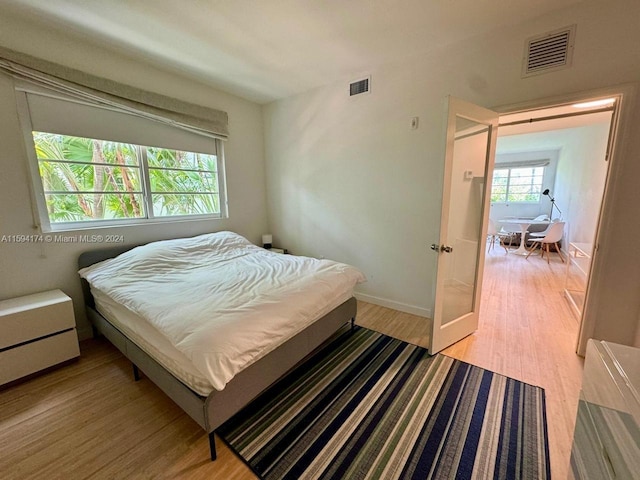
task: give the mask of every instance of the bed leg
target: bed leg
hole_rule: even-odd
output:
[[[355,329],[355,318],[351,318],[350,322],[351,324],[351,331],[354,331]]]
[[[216,452],[216,450],[214,432],[210,432],[208,435],[209,439],[210,451],[211,461],[215,461],[217,457]]]
[[[133,370],[134,381],[139,381],[140,379],[140,375],[138,367],[134,364],[132,364]]]

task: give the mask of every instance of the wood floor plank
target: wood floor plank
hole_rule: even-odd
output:
[[[138,382],[133,381],[130,364],[105,339],[83,342],[81,359],[75,363],[0,392],[0,471],[3,479],[38,479],[50,477],[75,479],[92,478],[186,478],[256,478],[231,451],[219,442],[219,462],[210,462],[207,434],[146,378]]]
[[[76,362],[0,391],[0,477],[18,480],[48,478],[83,479],[143,478],[228,479],[255,479],[253,473],[216,437],[218,461],[210,462],[208,440],[205,432],[144,376],[139,382],[133,382],[130,363],[103,338],[82,343],[82,357]],[[583,362],[574,352],[578,328],[577,321],[562,294],[564,266],[553,254],[550,264],[533,255],[529,259],[505,253],[503,249],[494,249],[487,257],[480,314],[480,326],[476,332],[445,350],[444,354],[544,388],[546,392],[552,469],[553,478],[567,478],[569,457]],[[421,346],[428,345],[429,319],[359,301],[358,324]]]

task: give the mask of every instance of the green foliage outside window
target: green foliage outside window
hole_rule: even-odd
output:
[[[178,215],[215,214],[220,213],[217,166],[217,155],[187,152],[47,133],[33,132],[34,144],[50,222],[75,222],[132,218],[142,218]],[[149,190],[145,186],[144,176],[148,176]],[[148,204],[153,212],[146,212]]]
[[[536,203],[540,201],[544,172],[544,167],[528,167],[524,168],[495,168],[493,176],[491,194],[491,203]]]

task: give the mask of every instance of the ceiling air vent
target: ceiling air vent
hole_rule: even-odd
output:
[[[528,39],[525,45],[525,56],[523,64],[523,77],[554,71],[567,68],[571,65],[576,28],[576,24],[559,30],[536,36]]]
[[[361,94],[370,92],[370,77],[366,77],[368,78],[361,79],[350,83],[350,96],[353,96]]]

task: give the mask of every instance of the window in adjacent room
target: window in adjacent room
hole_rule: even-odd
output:
[[[496,165],[493,175],[491,194],[491,203],[537,203],[540,201],[542,189],[545,167],[543,166],[500,168]]]

